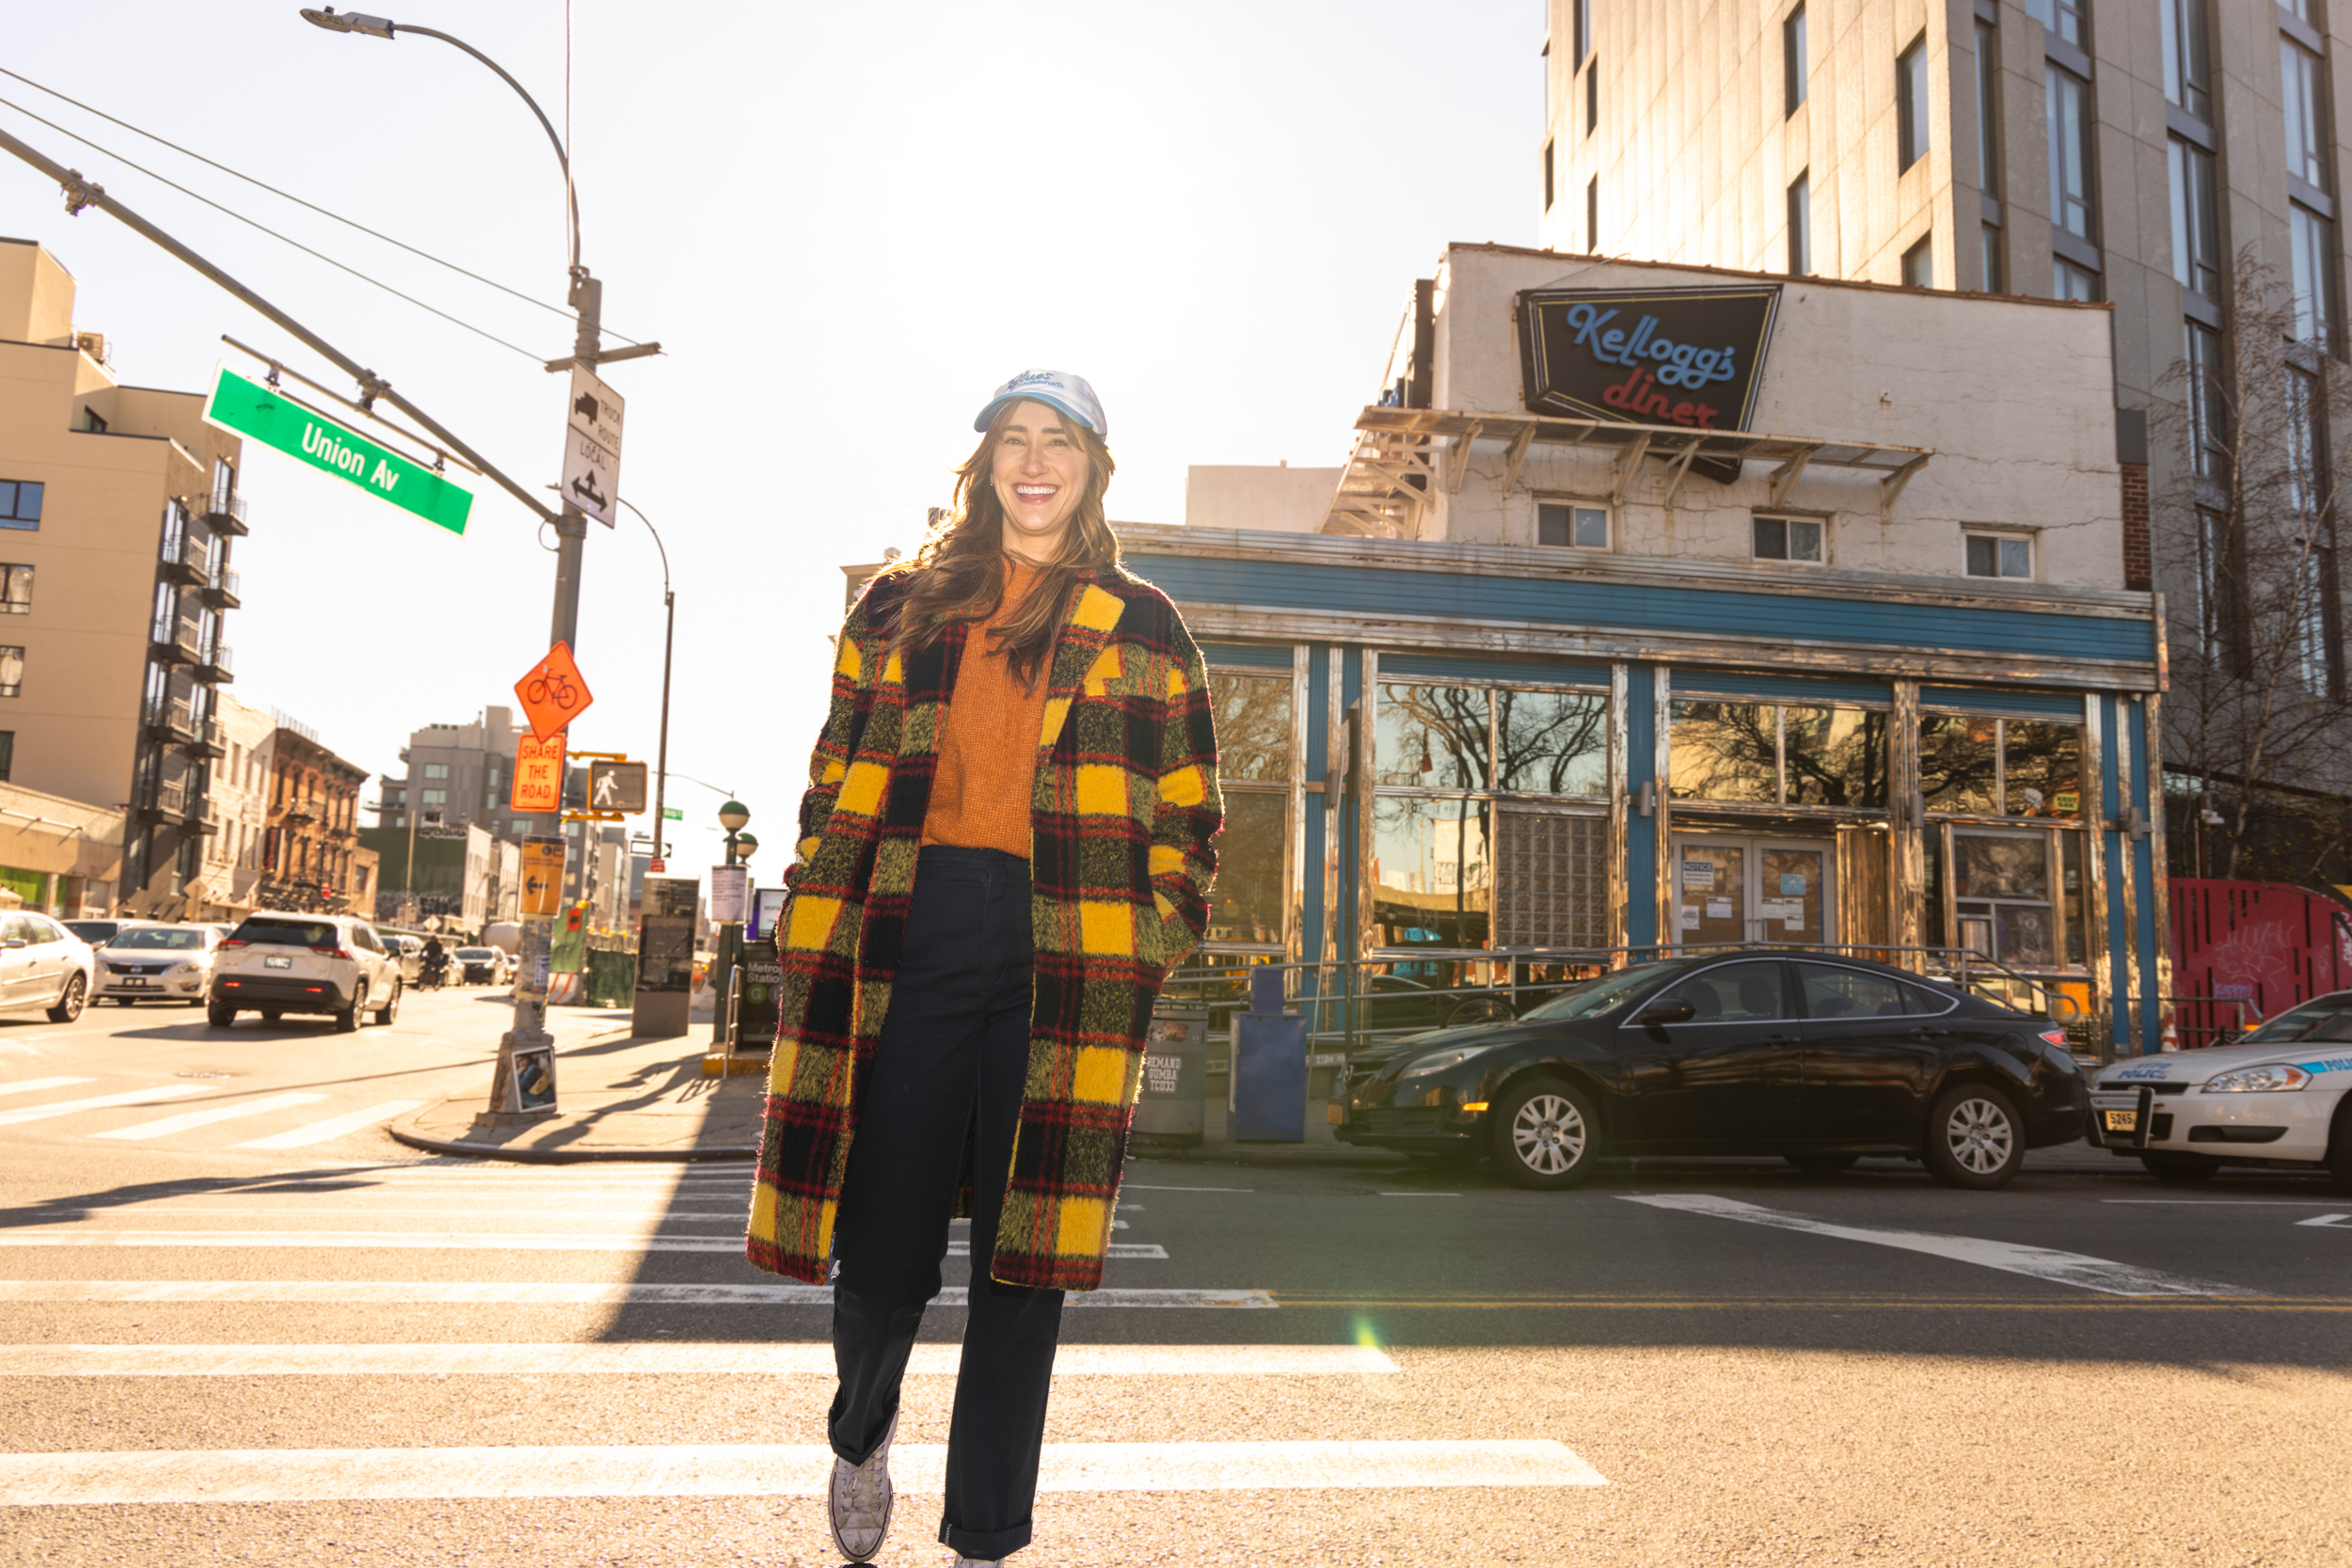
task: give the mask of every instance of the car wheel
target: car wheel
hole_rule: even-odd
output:
[[[1923,1160],[1931,1177],[1945,1185],[1987,1191],[2007,1184],[2021,1167],[2025,1151],[2022,1124],[2010,1101],[1998,1090],[1965,1083],[1946,1091],[1934,1103],[1928,1120]]]
[[[385,1005],[373,1013],[373,1022],[380,1026],[389,1026],[394,1022],[402,995],[402,988],[399,980],[394,980]]]
[[[81,1016],[87,1001],[87,984],[86,977],[77,971],[70,975],[56,1004],[47,1008],[46,1013],[50,1022],[62,1023],[74,1022]]]
[[[1849,1154],[1805,1154],[1784,1156],[1788,1163],[1802,1172],[1815,1176],[1836,1176],[1851,1168],[1858,1162],[1859,1156]]]
[[[332,1015],[336,1031],[342,1033],[357,1032],[362,1023],[361,998],[356,996],[351,1006]]]
[[[233,1026],[237,1009],[215,1003],[207,1005],[207,1020],[210,1026],[217,1028],[229,1028]]]
[[[2142,1153],[2139,1158],[2149,1173],[2160,1180],[2182,1183],[2196,1183],[2212,1180],[2220,1170],[2220,1161],[2212,1157],[2158,1151]]]
[[[1582,1091],[1554,1078],[1536,1078],[1511,1090],[1490,1114],[1489,1135],[1497,1170],[1516,1185],[1537,1190],[1558,1190],[1575,1186],[1589,1177],[1597,1156],[1597,1122],[1590,1101]]]

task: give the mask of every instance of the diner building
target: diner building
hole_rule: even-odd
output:
[[[2167,977],[2158,775],[2163,599],[2122,585],[2147,531],[2144,436],[2116,407],[2108,307],[1629,261],[1485,245],[1451,246],[1413,299],[1336,481],[1306,486],[1294,469],[1216,469],[1182,525],[1120,524],[1129,567],[1175,598],[1206,652],[1215,686],[1228,817],[1207,949],[1216,961],[1388,959],[1404,974],[1419,955],[1476,949],[1506,974],[1571,950],[1597,965],[1700,945],[1766,942],[1842,947],[1920,968],[1972,950],[2081,1008],[2077,1044],[2124,1053],[2156,1049]]]

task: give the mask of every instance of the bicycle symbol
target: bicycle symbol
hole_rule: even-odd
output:
[[[569,712],[579,699],[579,689],[558,673],[547,672],[529,683],[525,692],[525,703],[533,706],[550,703],[561,712]]]

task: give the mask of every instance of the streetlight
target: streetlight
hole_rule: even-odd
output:
[[[621,498],[618,502],[646,524],[660,554],[664,581],[665,623],[664,662],[655,800],[655,826],[653,835],[653,859],[663,860],[667,768],[666,763],[675,617],[675,595],[672,588],[665,546],[652,522],[634,503]]]
[[[740,832],[751,818],[748,808],[737,800],[728,800],[720,806],[716,815],[722,826],[727,830],[725,844],[726,864],[731,866],[739,863],[738,847],[740,840]]]
[[[723,1051],[732,1051],[732,1008],[728,1003],[741,946],[741,910],[736,921],[721,923],[718,934],[717,966],[713,990],[719,1001],[713,1019],[713,1043]],[[718,808],[717,818],[725,831],[725,866],[733,869],[758,841],[741,831],[751,818],[747,806],[730,798]],[[749,872],[744,877],[744,897],[749,898]]]

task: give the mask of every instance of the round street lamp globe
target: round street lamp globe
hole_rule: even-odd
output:
[[[750,816],[749,809],[739,801],[728,800],[718,810],[717,816],[722,826],[731,832],[738,832],[748,823]]]
[[[747,832],[739,832],[736,836],[736,847],[739,858],[748,859],[758,847],[759,841],[755,836]]]

